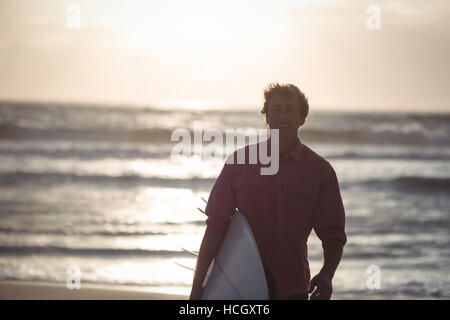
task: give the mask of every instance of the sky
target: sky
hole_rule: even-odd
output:
[[[305,92],[312,106],[318,109],[360,111],[450,111],[450,0],[288,0],[284,1],[254,0],[242,1],[184,0],[0,0],[0,99],[11,100],[95,103],[191,108],[248,108],[262,105],[263,89],[269,82],[294,83]]]

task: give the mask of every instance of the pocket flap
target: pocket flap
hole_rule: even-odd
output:
[[[301,199],[312,198],[313,196],[312,192],[307,187],[296,184],[290,183],[285,183],[283,187],[283,191],[290,196]]]

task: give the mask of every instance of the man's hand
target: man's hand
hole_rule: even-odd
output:
[[[310,297],[311,300],[329,300],[331,296],[332,292],[332,279],[334,275],[336,269],[341,259],[343,251],[343,245],[341,241],[337,240],[330,240],[324,243],[323,242],[324,256],[324,265],[319,274],[314,277],[311,281],[310,287],[308,293],[312,293]]]
[[[320,273],[316,275],[316,276],[312,278],[310,286],[308,293],[312,293],[310,297],[310,300],[329,300],[331,296],[332,290],[332,278],[331,276],[324,273]]]

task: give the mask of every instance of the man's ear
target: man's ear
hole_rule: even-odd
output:
[[[305,118],[301,118],[299,122],[299,127],[303,125],[304,125],[305,121]]]

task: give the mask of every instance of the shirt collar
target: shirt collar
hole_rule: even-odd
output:
[[[286,158],[290,156],[297,162],[300,162],[301,152],[302,148],[302,144],[299,138],[297,138],[297,141],[295,145],[288,154],[283,157],[279,158],[282,159]]]
[[[300,159],[303,145],[300,139],[298,137],[296,143],[289,153],[282,157],[280,157],[280,160],[288,157],[292,157],[296,162],[300,162]],[[271,146],[270,139],[272,138],[268,137],[270,138],[265,142],[269,145],[267,145],[268,152],[270,155],[271,151]]]

